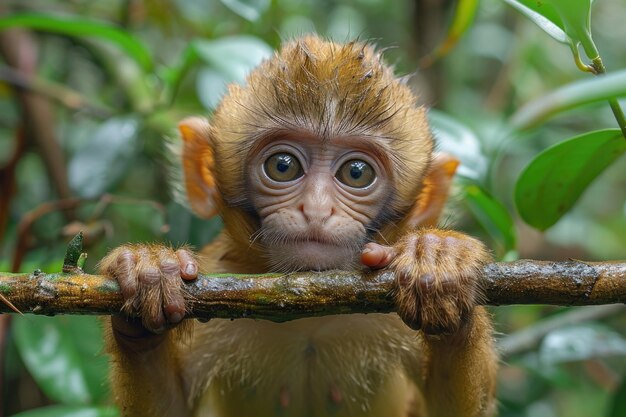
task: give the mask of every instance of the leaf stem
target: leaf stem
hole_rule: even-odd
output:
[[[624,138],[626,139],[626,117],[618,101],[614,98],[609,100],[609,104],[616,120]],[[595,57],[597,58],[592,59],[592,66],[594,70],[595,75],[602,75],[606,73],[606,69],[602,61],[600,56]]]
[[[573,54],[574,60],[576,65],[581,71],[594,73],[595,69],[593,66],[585,64],[582,60],[578,48],[578,43],[574,42],[571,42],[570,45],[571,50]]]

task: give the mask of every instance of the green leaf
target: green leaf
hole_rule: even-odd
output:
[[[84,37],[96,37],[113,43],[126,52],[130,56],[135,59],[142,68],[149,70],[153,65],[153,61],[150,53],[146,47],[136,38],[121,29],[106,23],[72,16],[55,16],[39,14],[24,13],[22,14],[13,14],[0,18],[0,30],[12,27],[26,27],[31,29],[40,30],[71,36]]]
[[[224,86],[232,82],[243,83],[246,75],[264,59],[272,55],[272,48],[260,39],[252,36],[232,36],[214,40],[196,39],[190,42],[183,51],[177,65],[171,68],[162,71],[158,74],[163,80],[166,87],[166,96],[170,98],[174,96],[185,74],[199,59],[206,65],[199,75],[197,83],[198,94],[205,107],[212,110],[219,99]],[[212,90],[217,87],[217,93]]]
[[[68,172],[72,188],[82,197],[92,197],[102,194],[114,183],[125,175],[127,167],[131,164],[138,149],[138,135],[139,123],[134,117],[125,116],[111,118],[101,125],[94,133],[85,146],[80,149],[69,162]]]
[[[57,405],[34,409],[13,415],[10,417],[115,417],[119,416],[119,411],[113,407],[88,407],[74,406]]]
[[[222,3],[232,11],[247,20],[253,22],[257,21],[261,17],[262,13],[266,11],[270,5],[270,0],[221,0]]]
[[[457,4],[452,21],[445,38],[436,48],[434,51],[424,58],[423,65],[430,65],[433,61],[442,57],[449,53],[459,41],[461,37],[465,34],[472,23],[479,5],[479,0],[460,0]]]
[[[204,67],[198,73],[196,81],[196,90],[200,101],[205,108],[210,110],[214,110],[227,90],[228,83],[233,81],[235,81],[214,70]]]
[[[515,0],[503,0],[508,4],[519,11],[536,24],[550,36],[561,43],[568,44],[573,43],[563,29],[563,25],[557,13],[549,8],[543,8],[540,13],[533,6],[537,5],[536,0],[519,1]]]
[[[512,116],[511,123],[514,128],[521,130],[528,129],[539,125],[551,117],[561,112],[587,104],[612,99],[617,97],[626,96],[626,69],[594,78],[571,83],[533,101],[525,105]]]
[[[98,321],[95,317],[83,316],[65,316],[53,318],[32,316],[14,316],[13,329],[16,345],[20,355],[30,373],[47,396],[56,401],[69,405],[87,405],[104,399],[108,396],[107,377],[107,359],[103,354],[103,335]]]
[[[596,50],[594,56],[592,51],[587,49],[589,41],[592,45],[590,24],[591,14],[591,6],[594,1],[588,0],[514,0],[504,0],[504,1],[524,14],[548,33],[552,36],[560,31],[565,35],[569,43],[582,43],[586,51],[591,52],[590,59],[598,55]],[[555,27],[559,29],[555,33],[550,31],[555,31]]]
[[[265,42],[258,38],[250,36],[232,36],[209,41],[198,39],[194,41],[194,48],[199,58],[205,62],[209,67],[228,77],[233,81],[238,82],[244,82],[245,76],[263,60],[270,57],[273,51]]]
[[[505,206],[494,198],[485,190],[476,184],[470,183],[463,184],[463,197],[469,208],[478,221],[492,237],[504,247],[504,252],[508,252],[516,248],[516,233],[513,221]]]
[[[213,110],[217,105],[226,91],[226,86],[231,83],[243,83],[247,74],[263,60],[272,55],[272,49],[260,39],[248,36],[237,36],[224,38],[212,41],[199,40],[193,41],[193,48],[197,57],[205,63],[205,67],[199,72],[196,85],[198,96],[203,105],[209,110]]]
[[[620,385],[617,390],[613,393],[612,402],[607,417],[622,417],[626,416],[626,375],[622,375],[622,381]]]
[[[626,151],[626,143],[619,129],[608,129],[586,133],[562,142],[543,151],[527,166],[518,179],[515,191],[515,200],[518,211],[524,221],[537,229],[544,230],[556,223],[574,204],[592,181]]]
[[[591,59],[595,59],[599,55],[591,36],[591,10],[592,0],[544,0],[540,1],[534,0],[537,7],[537,11],[550,7],[557,13],[563,25],[562,27],[566,34],[576,43],[581,43],[586,54]]]
[[[477,180],[485,176],[488,166],[487,160],[482,151],[480,141],[475,133],[468,127],[448,114],[432,109],[428,111],[428,117],[432,127],[437,143],[437,150],[448,153],[458,158],[461,163],[457,171],[460,176]]]
[[[599,58],[599,54],[591,36],[591,6],[594,0],[578,0],[574,1],[568,0],[503,0],[508,4],[520,11],[552,37],[558,41],[570,45],[577,66],[582,70],[588,72],[589,68],[581,61],[577,45],[582,44],[588,58],[592,60]]]

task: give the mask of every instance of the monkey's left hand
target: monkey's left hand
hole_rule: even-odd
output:
[[[399,240],[393,247],[370,243],[366,245],[361,255],[361,260],[363,264],[372,268],[390,267],[394,272],[397,285],[396,301],[398,305],[398,313],[405,323],[414,329],[420,329],[427,334],[455,333],[463,329],[463,325],[480,298],[480,290],[477,285],[477,277],[481,274],[483,266],[490,261],[490,256],[484,245],[479,241],[458,232],[436,229],[414,230]]]

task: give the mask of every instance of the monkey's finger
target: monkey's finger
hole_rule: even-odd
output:
[[[181,282],[181,275],[179,261],[174,253],[168,253],[161,256],[160,268],[162,276],[161,288],[163,300],[163,311],[167,320],[171,324],[176,324],[182,320],[185,312],[185,303],[180,290]]]
[[[180,277],[185,280],[192,280],[197,278],[198,274],[198,266],[196,261],[190,252],[184,249],[177,249],[176,254],[180,267]]]
[[[165,330],[166,320],[163,311],[163,302],[161,288],[161,271],[152,263],[148,261],[139,261],[138,274],[140,292],[135,300],[136,302],[135,309],[137,309],[145,327],[154,333],[160,333]]]
[[[379,269],[388,266],[396,255],[394,248],[370,242],[366,244],[361,254],[361,260],[362,264],[373,269]]]
[[[421,263],[425,265],[437,265],[439,258],[446,251],[442,251],[445,247],[447,239],[443,239],[434,233],[426,233],[419,237],[419,243],[416,248],[417,250],[416,254],[419,258]]]
[[[165,330],[166,319],[163,313],[162,302],[161,282],[160,259],[161,254],[159,250],[155,252],[149,245],[139,245],[135,252],[137,260],[137,264],[135,268],[138,279],[138,293],[134,300],[133,306],[140,316],[145,327],[153,333],[159,333]]]
[[[108,266],[109,271],[117,281],[125,301],[128,300],[135,296],[137,292],[137,277],[134,272],[136,261],[134,254],[130,249],[122,248],[120,252],[116,255],[114,263]]]

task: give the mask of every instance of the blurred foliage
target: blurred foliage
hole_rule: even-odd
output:
[[[130,0],[86,1],[10,0],[0,7],[0,185],[0,269],[60,271],[66,240],[82,229],[89,252],[88,271],[110,248],[127,241],[165,241],[199,247],[214,237],[221,227],[220,220],[202,221],[191,214],[168,193],[167,137],[174,137],[177,121],[191,114],[211,114],[229,82],[244,82],[245,74],[284,40],[313,31],[336,40],[371,39],[381,47],[395,46],[384,53],[400,74],[415,73],[411,81],[425,103],[437,109],[429,114],[441,148],[461,159],[455,204],[447,222],[486,239],[499,259],[625,259],[626,240],[626,145],[618,129],[619,97],[624,96],[626,7],[619,1],[557,0],[495,0],[446,2],[363,0]],[[553,330],[537,340],[533,347],[505,358],[500,377],[501,417],[602,416],[626,416],[626,317],[612,317]],[[0,414],[25,416],[110,416],[118,414],[110,404],[99,322],[91,317],[42,318],[13,317],[10,333],[0,335],[4,349]],[[511,306],[494,309],[498,330],[505,334],[540,326],[546,318],[569,314],[568,309],[540,306]],[[46,97],[53,116],[43,128],[53,134],[54,144],[38,141],[23,101],[23,87]],[[9,33],[21,35],[22,68],[10,59],[18,45]],[[63,185],[68,186],[75,200],[56,203]],[[46,159],[49,144],[58,147],[61,160]],[[67,184],[59,184],[58,168],[67,173]],[[443,19],[449,27],[426,24]],[[606,76],[592,77],[603,68],[609,68]]]

